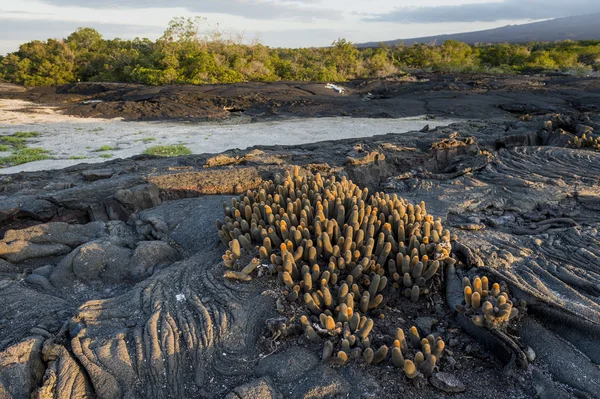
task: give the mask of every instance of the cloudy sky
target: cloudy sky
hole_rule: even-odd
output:
[[[0,0],[0,54],[17,50],[19,44],[30,40],[65,37],[79,26],[95,27],[106,38],[123,38],[146,37],[155,39],[161,35],[171,18],[178,16],[203,16],[213,25],[218,24],[221,30],[243,35],[248,40],[257,39],[266,45],[283,47],[324,46],[341,37],[356,42],[388,40],[478,30],[572,15],[600,12],[600,1],[592,0],[211,0]]]

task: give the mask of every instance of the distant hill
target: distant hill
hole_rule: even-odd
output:
[[[415,38],[401,39],[379,42],[373,42],[358,44],[358,47],[377,47],[381,42],[391,46],[404,42],[405,46],[417,43],[434,43],[441,44],[447,40],[456,40],[470,44],[479,43],[523,43],[533,41],[583,40],[600,39],[600,13],[561,18],[540,22],[518,25],[510,25],[494,29],[471,32]]]

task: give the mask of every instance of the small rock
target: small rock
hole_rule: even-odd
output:
[[[238,387],[231,392],[237,396],[230,396],[231,398],[250,399],[280,399],[282,396],[273,385],[269,377],[263,377]]]
[[[290,383],[278,386],[286,399],[329,398],[342,398],[347,397],[350,390],[350,385],[348,381],[341,376],[339,372],[326,365],[321,365],[314,369],[307,372],[301,377],[296,379]]]
[[[423,335],[424,336],[431,334],[431,330],[433,325],[435,324],[435,320],[433,318],[429,317],[419,317],[415,320],[415,324],[418,329]]]
[[[530,212],[523,214],[523,218],[524,218],[533,222],[539,222],[545,219],[545,216],[539,212],[537,211],[533,211],[531,212]]]
[[[516,221],[516,217],[512,215],[506,215],[498,218],[498,223],[502,224],[506,224],[515,223]]]
[[[457,393],[464,392],[466,389],[465,385],[453,374],[444,372],[440,372],[433,375],[430,379],[431,384],[438,389],[448,393]]]
[[[481,222],[480,218],[472,216],[467,219],[468,222],[474,224],[479,224]]]
[[[503,259],[504,259],[510,263],[514,263],[514,259],[513,254],[505,250],[501,250],[499,251],[498,252],[498,256]]]
[[[30,284],[36,285],[43,289],[47,291],[53,291],[54,288],[47,278],[41,275],[37,274],[31,274],[26,277],[24,281]]]
[[[53,182],[43,187],[43,190],[55,191],[68,189],[74,187],[74,183],[65,183]]]
[[[254,371],[257,376],[268,376],[274,379],[278,383],[290,383],[301,377],[306,373],[318,366],[319,362],[319,358],[312,352],[307,349],[295,347],[291,347],[281,352],[264,358],[260,360]]]
[[[455,366],[457,362],[456,359],[452,356],[447,356],[446,359],[447,362],[450,367],[454,367]]]
[[[208,168],[212,167],[229,165],[237,163],[239,159],[239,156],[232,157],[222,154],[218,155],[208,159],[205,163],[204,167],[208,167]]]
[[[87,170],[82,172],[82,177],[87,181],[96,181],[98,180],[107,179],[111,177],[116,173],[114,170],[110,169],[97,169],[93,170]]]
[[[525,354],[527,358],[530,362],[533,362],[536,358],[536,354],[534,350],[530,347],[528,346],[525,350]]]
[[[46,265],[41,267],[40,267],[33,270],[32,272],[33,274],[37,274],[43,276],[47,278],[49,278],[52,273],[53,269],[53,266],[51,265]]]
[[[0,242],[0,256],[11,263],[19,263],[31,259],[42,258],[65,254],[69,253],[72,249],[68,246],[60,244],[42,244],[30,243],[26,241],[18,240],[19,241],[5,242]]]

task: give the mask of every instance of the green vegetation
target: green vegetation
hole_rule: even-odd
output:
[[[22,148],[26,147],[27,139],[18,137],[15,137],[11,135],[12,136],[6,136],[0,137],[0,142],[10,145],[14,148]]]
[[[156,138],[152,137],[148,137],[150,138],[135,139],[134,142],[141,142],[145,144],[147,144],[156,141]]]
[[[105,153],[101,154],[100,153],[99,157],[104,158],[112,158],[113,156],[113,154]]]
[[[167,156],[175,156],[188,155],[192,154],[192,151],[184,145],[164,145],[160,146],[156,146],[150,147],[144,151],[144,154],[150,155]]]
[[[17,165],[30,162],[42,160],[49,159],[48,151],[42,148],[21,148],[13,151],[12,155],[5,157],[0,158],[0,165],[4,166],[9,165]]]
[[[27,138],[36,137],[40,135],[40,133],[34,132],[16,132],[6,136],[0,136],[0,152],[6,152],[11,151],[11,155],[4,157],[0,157],[0,166],[17,165],[29,162],[47,159],[49,158],[49,151],[42,148],[27,148]]]
[[[98,152],[111,151],[117,149],[109,145],[104,145],[94,150],[94,152]]]
[[[11,148],[22,148],[26,147],[27,142],[27,138],[39,136],[39,133],[31,132],[16,132],[10,135],[0,136],[0,143],[3,143],[4,146],[9,146]]]
[[[56,85],[79,81],[105,81],[134,82],[154,85],[184,83],[195,84],[288,80],[305,81],[346,81],[354,78],[381,77],[418,70],[449,72],[519,73],[524,71],[551,70],[579,73],[588,73],[600,70],[600,41],[568,41],[548,43],[477,45],[473,46],[450,40],[440,45],[427,44],[387,46],[377,48],[361,49],[344,39],[337,40],[330,47],[290,49],[270,48],[259,43],[244,44],[242,40],[229,38],[214,29],[206,34],[206,19],[174,18],[161,38],[155,41],[137,38],[133,40],[103,39],[100,33],[90,28],[81,28],[63,40],[34,41],[21,45],[18,51],[0,58],[0,79],[29,86]]]
[[[76,156],[74,155],[69,157],[70,160],[77,160],[86,159],[86,157],[84,156]]]
[[[39,132],[16,132],[11,136],[21,138],[29,138],[41,136]]]

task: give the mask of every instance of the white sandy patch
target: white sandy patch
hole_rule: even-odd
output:
[[[55,107],[37,104],[21,100],[5,99],[0,99],[0,126],[7,125],[33,125],[51,123],[56,123],[72,121],[76,121],[80,123],[92,123],[105,122],[110,120],[95,118],[80,118],[73,116],[63,114]]]
[[[48,107],[40,107],[39,118],[30,119],[27,114],[0,108],[0,135],[9,135],[19,131],[36,131],[41,135],[28,140],[28,147],[38,147],[49,150],[53,159],[38,161],[1,169],[0,173],[12,173],[62,168],[80,163],[96,163],[117,158],[126,158],[143,153],[147,148],[157,145],[185,145],[194,153],[218,153],[231,149],[243,149],[257,145],[297,145],[322,141],[366,137],[390,133],[403,133],[419,130],[428,124],[431,128],[451,124],[453,120],[427,120],[423,117],[394,119],[345,118],[341,117],[292,119],[246,124],[203,124],[160,122],[125,122],[120,120],[86,119],[63,115]],[[7,124],[4,119],[11,113],[17,114]],[[112,148],[106,151],[97,151],[104,146]],[[6,100],[0,100],[0,104],[6,104]],[[83,159],[72,159],[75,157],[86,157]]]

